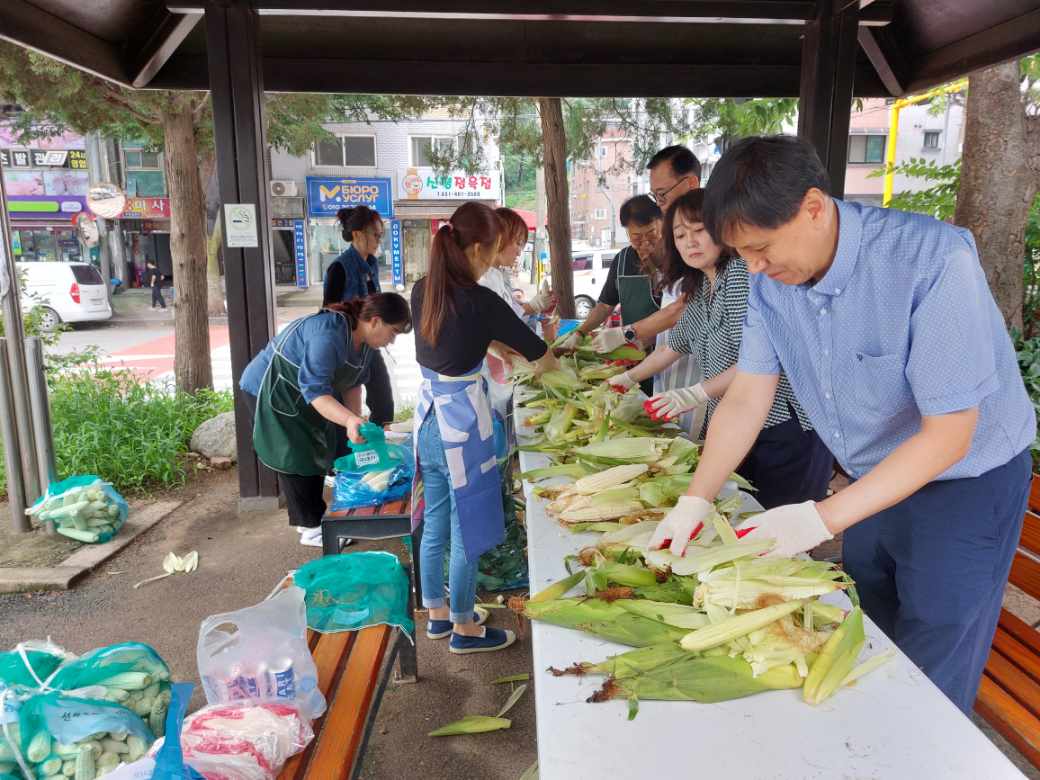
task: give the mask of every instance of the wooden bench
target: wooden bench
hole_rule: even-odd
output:
[[[326,714],[314,722],[315,738],[304,752],[287,761],[278,780],[346,780],[357,776],[376,713],[396,661],[399,667],[397,682],[415,682],[417,678],[415,636],[383,625],[350,632],[326,634],[308,630],[308,642],[317,667],[319,687],[325,696],[328,706]],[[413,588],[409,601],[409,611],[414,615],[418,586],[417,554],[419,539],[411,531],[409,500],[405,499],[380,506],[328,514],[323,522],[323,554],[339,554],[344,538],[379,539],[412,536],[413,544],[409,569]]]
[[[1040,768],[1040,632],[1007,610],[1002,608],[992,648],[981,683],[974,709],[1036,766]],[[1040,599],[1040,478],[1034,476],[1019,546],[1013,561],[1009,581],[1033,598]]]

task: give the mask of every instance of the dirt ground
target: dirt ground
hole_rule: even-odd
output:
[[[206,474],[169,496],[186,501],[179,509],[68,592],[0,595],[0,648],[10,648],[23,639],[50,639],[78,654],[103,644],[134,640],[152,644],[172,668],[175,679],[198,682],[195,657],[198,626],[206,616],[240,608],[261,601],[287,572],[320,554],[320,549],[301,547],[283,512],[237,516],[237,474],[233,471]],[[495,714],[509,695],[508,687],[489,684],[499,676],[531,671],[530,645],[526,640],[503,652],[451,657],[444,640],[436,642],[424,638],[425,617],[419,616],[419,681],[416,685],[389,686],[376,721],[361,775],[368,780],[423,776],[431,778],[474,777],[491,780],[516,780],[536,759],[533,689],[511,711],[512,729],[495,733],[435,740],[425,737],[431,729],[470,714]],[[162,572],[161,560],[170,550],[183,554],[194,549],[201,555],[196,573],[170,577],[133,591],[133,583]],[[512,628],[514,620],[495,609],[491,624]],[[205,703],[197,688],[192,709]]]

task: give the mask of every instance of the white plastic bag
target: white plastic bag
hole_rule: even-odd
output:
[[[304,750],[314,736],[310,723],[295,705],[238,701],[226,704],[210,705],[186,717],[181,727],[181,745],[184,761],[208,780],[274,780],[290,757]]]
[[[232,612],[209,617],[201,624],[197,650],[197,664],[208,704],[216,704],[237,701],[296,703],[305,717],[312,719],[325,713],[326,702],[317,685],[317,671],[307,643],[307,628],[303,589],[291,585],[260,604]]]

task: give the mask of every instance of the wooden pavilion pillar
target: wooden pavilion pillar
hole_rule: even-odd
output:
[[[841,197],[844,193],[850,117],[858,43],[858,25],[859,3],[846,0],[817,0],[815,18],[805,24],[802,48],[798,134],[812,142],[830,175],[833,195]]]
[[[259,510],[277,506],[278,487],[275,475],[257,460],[252,444],[252,419],[237,384],[249,360],[264,348],[274,333],[273,267],[268,216],[266,144],[263,121],[263,83],[259,45],[259,18],[248,0],[207,0],[205,14],[210,89],[213,109],[217,168],[223,225],[223,249],[232,371],[234,383],[240,497],[239,510]],[[227,220],[227,204],[252,205],[256,240],[232,241]],[[242,226],[241,214],[236,222]]]

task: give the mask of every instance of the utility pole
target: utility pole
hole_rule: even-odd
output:
[[[91,187],[98,185],[107,179],[107,170],[104,164],[105,159],[102,152],[102,143],[99,132],[92,132],[85,137],[85,146],[88,168],[88,180]],[[111,269],[110,234],[107,220],[97,217],[100,238],[99,242],[100,264],[101,275],[105,284],[106,294],[111,304]]]
[[[0,161],[0,302],[2,306],[5,348],[0,351],[6,359],[6,371],[0,371],[0,377],[6,380],[0,392],[5,410],[14,417],[4,421],[3,429],[12,530],[22,532],[31,530],[23,509],[38,498],[41,493],[28,386],[28,376],[20,301],[20,288],[17,268],[10,240],[11,231],[8,219],[2,165]]]
[[[122,290],[129,289],[129,280],[125,278],[127,274],[127,266],[124,248],[122,227],[119,219],[107,220],[108,232],[108,240],[111,269],[123,283]],[[119,159],[119,148],[114,139],[108,138],[102,140],[100,147],[106,179],[122,187],[124,182],[120,174],[121,166],[116,165]]]

